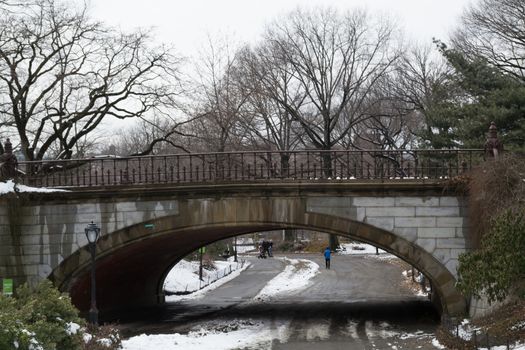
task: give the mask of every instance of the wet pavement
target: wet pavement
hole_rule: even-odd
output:
[[[257,324],[270,334],[266,343],[240,349],[376,349],[436,349],[432,344],[435,330],[439,324],[439,316],[429,301],[421,297],[416,297],[403,281],[402,269],[399,265],[369,256],[350,255],[334,256],[331,270],[324,270],[324,261],[321,255],[289,255],[289,258],[309,259],[320,265],[320,273],[315,276],[307,288],[262,302],[253,299],[266,283],[282,271],[287,263],[281,259],[248,259],[253,264],[238,277],[210,292],[200,299],[165,304],[161,307],[145,310],[123,318],[119,322],[124,336],[128,337],[144,333],[159,334],[185,333],[208,327],[212,328],[222,324]]]

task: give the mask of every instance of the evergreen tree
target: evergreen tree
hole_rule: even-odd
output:
[[[456,29],[451,38],[451,49],[438,41],[438,47],[451,68],[448,78],[444,84],[445,97],[434,104],[435,111],[429,115],[425,114],[428,129],[439,135],[437,139],[428,135],[425,139],[435,148],[447,143],[465,147],[480,147],[484,142],[484,136],[491,121],[496,123],[500,136],[507,150],[525,150],[525,45],[525,12],[523,8],[523,0],[478,0],[466,7]]]
[[[426,113],[427,133],[421,136],[434,148],[450,147],[479,148],[484,144],[486,132],[491,121],[495,122],[498,128],[499,136],[508,150],[525,150],[525,82],[489,64],[484,58],[468,56],[458,50],[447,48],[445,44],[437,42],[439,49],[452,68],[446,83],[443,83],[442,99],[436,102]]]
[[[524,149],[525,145],[525,82],[507,74],[497,68],[492,66],[483,58],[478,58],[470,60],[460,52],[453,50],[448,50],[444,47],[442,52],[457,74],[453,78],[464,92],[466,99],[456,107],[457,127],[457,135],[466,147],[479,147],[484,141],[484,136],[490,122],[494,121],[498,128],[500,137],[508,149]]]

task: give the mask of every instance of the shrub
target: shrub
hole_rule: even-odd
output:
[[[465,293],[477,296],[485,295],[490,302],[503,300],[514,291],[519,295],[523,296],[523,288],[522,283],[525,276],[525,232],[525,209],[521,207],[516,209],[508,209],[502,212],[490,221],[490,230],[482,237],[480,249],[464,254],[459,257],[460,264],[458,269],[459,279],[458,287]]]
[[[510,209],[521,208],[525,207],[525,166],[525,155],[507,153],[497,159],[484,162],[479,168],[475,168],[470,174],[468,187],[469,199],[469,215],[476,220],[471,220],[470,234],[472,242],[476,248],[481,244],[484,234],[488,232],[491,227],[491,220],[496,217],[503,211]]]
[[[0,350],[111,350],[121,349],[121,340],[117,329],[111,325],[98,327],[85,324],[85,321],[78,316],[78,311],[72,304],[70,299],[66,294],[62,294],[55,288],[49,280],[44,280],[36,288],[32,289],[25,285],[16,289],[16,297],[8,297],[0,294]]]
[[[39,349],[52,350],[69,350],[80,349],[82,339],[80,334],[71,332],[72,325],[80,325],[84,322],[78,317],[78,312],[71,303],[70,298],[56,290],[50,281],[44,280],[32,291],[26,284],[17,289],[17,297],[0,296],[0,349],[35,350]]]

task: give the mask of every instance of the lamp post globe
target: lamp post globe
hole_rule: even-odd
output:
[[[85,232],[89,245],[91,256],[91,301],[89,313],[89,322],[94,325],[98,325],[98,310],[96,304],[96,274],[95,260],[96,248],[96,242],[100,234],[100,228],[92,222],[86,227]]]
[[[86,227],[85,232],[85,233],[89,243],[96,243],[97,240],[100,233],[100,229],[97,225],[92,222]]]

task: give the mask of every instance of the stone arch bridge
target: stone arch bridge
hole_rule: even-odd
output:
[[[445,191],[442,181],[422,180],[369,180],[365,182],[338,182],[318,180],[314,182],[294,182],[198,185],[163,185],[112,189],[104,188],[85,188],[62,192],[40,193],[18,193],[18,198],[0,197],[0,275],[14,278],[16,284],[25,281],[35,282],[44,278],[51,278],[60,289],[70,292],[73,301],[82,311],[89,308],[89,279],[90,257],[84,230],[91,221],[100,224],[102,235],[97,244],[97,303],[101,311],[140,305],[150,305],[163,302],[162,284],[167,273],[176,262],[199,247],[221,239],[251,232],[288,228],[303,228],[350,237],[377,246],[398,256],[422,271],[432,283],[436,301],[446,315],[459,315],[466,311],[466,300],[455,288],[458,255],[468,250],[468,216],[464,198]]]
[[[164,301],[162,287],[165,276],[172,266],[185,256],[200,247],[218,240],[247,233],[290,228],[302,228],[350,237],[379,247],[403,259],[425,274],[433,285],[433,299],[445,315],[456,316],[466,312],[467,301],[456,288],[458,256],[469,249],[468,229],[469,217],[465,198],[448,187],[450,180],[472,169],[483,157],[483,150],[452,150],[430,151],[340,151],[244,152],[133,157],[128,158],[108,157],[62,161],[10,162],[12,169],[3,173],[19,174],[15,191],[0,195],[0,278],[13,278],[16,285],[27,281],[32,284],[49,277],[61,290],[69,292],[75,305],[85,311],[89,308],[90,256],[84,229],[92,221],[100,225],[102,234],[96,245],[97,305],[102,312],[133,306],[158,304]],[[34,187],[52,188],[37,191]]]

